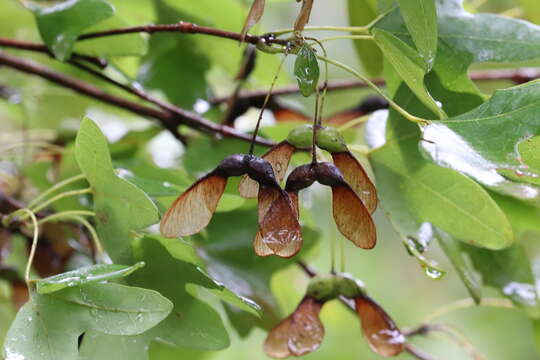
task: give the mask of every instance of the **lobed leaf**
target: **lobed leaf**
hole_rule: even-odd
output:
[[[47,278],[36,281],[36,289],[39,294],[46,294],[53,293],[68,287],[80,286],[86,284],[91,283],[108,281],[125,277],[136,271],[145,265],[144,262],[139,262],[132,266],[128,266],[112,264],[102,264],[90,266],[52,276]]]

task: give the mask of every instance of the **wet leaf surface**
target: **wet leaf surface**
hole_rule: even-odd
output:
[[[53,293],[68,287],[80,286],[88,283],[103,282],[125,277],[144,266],[144,262],[140,262],[132,266],[127,266],[112,264],[106,264],[96,265],[80,268],[76,270],[67,272],[36,281],[36,289],[39,294],[48,294]]]
[[[519,151],[519,145],[523,140],[540,133],[540,121],[538,117],[540,106],[538,99],[540,92],[540,82],[536,81],[509,89],[497,91],[486,103],[467,113],[441,122],[432,123],[424,129],[424,137],[428,141],[421,143],[422,147],[433,159],[439,165],[455,169],[473,178],[484,185],[498,192],[535,203],[540,205],[540,189],[537,185],[539,174],[522,160]],[[516,182],[503,175],[513,172]]]
[[[19,312],[7,335],[3,354],[9,359],[71,360],[78,358],[78,337],[86,331],[95,330],[111,335],[136,335],[142,333],[155,326],[169,314],[172,308],[171,302],[155,291],[114,284],[86,284],[81,286],[64,289],[48,295],[33,294],[31,299]]]
[[[471,179],[453,170],[441,167],[430,162],[421,155],[418,149],[421,134],[417,126],[409,122],[391,110],[385,128],[368,124],[368,144],[385,144],[372,151],[370,158],[377,181],[382,206],[392,216],[397,227],[405,236],[414,236],[422,223],[429,222],[447,233],[454,238],[478,246],[493,249],[499,249],[510,246],[515,239],[508,219],[500,208],[483,188]],[[429,117],[429,113],[414,96],[412,92],[403,85],[396,96],[396,101],[410,111]]]

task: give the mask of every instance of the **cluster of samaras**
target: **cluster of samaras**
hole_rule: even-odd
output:
[[[285,176],[292,155],[298,149],[309,148],[313,142],[311,126],[306,125],[297,128],[290,133],[287,139],[274,147],[261,157],[250,155],[238,154],[227,157],[211,172],[199,180],[178,197],[163,217],[160,229],[163,236],[170,237],[181,237],[198,233],[208,225],[226,186],[228,177],[239,176],[243,177],[239,185],[239,193],[246,198],[258,197],[259,230],[255,237],[254,244],[255,253],[260,256],[275,255],[288,258],[297,254],[303,243],[299,218],[298,193],[302,190],[312,185],[315,181],[331,187],[333,196],[333,215],[338,229],[348,239],[360,248],[371,249],[376,245],[376,230],[371,215],[377,207],[376,189],[360,164],[347,148],[341,135],[335,129],[321,128],[317,131],[316,146],[331,153],[334,163],[314,162],[300,166],[293,170],[288,177],[284,189],[279,185]]]
[[[395,356],[401,353],[404,349],[406,338],[386,312],[366,294],[362,283],[348,275],[339,273],[315,277],[310,283],[305,296],[292,314],[283,320],[269,332],[264,347],[266,354],[275,358],[285,358],[291,356],[300,356],[308,354],[318,349],[323,340],[325,329],[319,318],[319,314],[324,304],[331,300],[339,298],[349,302],[350,306],[354,309],[360,318],[363,335],[374,352],[385,357]]]

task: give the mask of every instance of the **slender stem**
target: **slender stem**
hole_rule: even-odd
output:
[[[68,191],[64,192],[57,195],[32,208],[30,209],[34,212],[37,212],[45,208],[51,204],[59,200],[70,196],[74,196],[86,194],[91,193],[93,190],[90,188],[85,188],[87,189],[83,189]],[[25,220],[22,217],[21,220]]]
[[[31,208],[54,192],[66,186],[78,181],[85,179],[85,175],[84,174],[80,174],[66,179],[57,183],[42,193],[27,205],[28,208]]]
[[[29,283],[30,271],[34,257],[36,252],[39,235],[39,227],[37,219],[35,215],[31,210],[25,208],[20,211],[27,214],[31,218],[33,226],[33,238],[30,252],[25,271],[25,281],[28,286]]]
[[[346,32],[358,34],[369,34],[370,26],[353,27],[349,27],[329,26],[309,26],[305,27],[303,31],[327,31],[342,32]],[[294,33],[293,27],[288,29],[282,29],[269,33],[275,36],[280,36],[285,34]]]
[[[347,122],[338,128],[338,131],[342,132],[358,125],[366,123],[370,118],[370,116],[366,115],[365,115],[358,118]]]
[[[286,49],[285,55],[279,65],[270,87],[260,110],[256,125],[252,137],[249,149],[249,154],[253,156],[254,148],[262,119],[264,112],[269,101],[271,97],[272,91],[277,81],[285,61],[288,55],[287,51]]]
[[[341,36],[336,36],[324,38],[319,40],[321,43],[330,41],[346,39],[351,40],[374,40],[374,37],[370,35],[339,35]]]
[[[477,305],[472,298],[466,298],[454,302],[447,305],[437,310],[425,318],[424,323],[430,323],[433,319],[438,318],[456,310],[464,309],[472,307]],[[511,309],[515,307],[510,300],[498,298],[485,298],[481,300],[480,306],[497,307]]]
[[[429,124],[428,120],[415,116],[411,114],[401,107],[390,98],[377,86],[368,78],[355,70],[346,65],[334,60],[320,56],[316,56],[321,60],[340,68],[350,73],[363,81],[378,94],[386,100],[387,100],[391,107],[398,112],[409,121],[423,125]]]
[[[436,360],[432,355],[428,354],[427,353],[408,343],[406,343],[405,346],[405,350],[411,355],[415,357],[420,360]]]
[[[535,79],[540,78],[540,69],[524,68],[522,69],[510,69],[490,70],[478,71],[472,72],[470,76],[473,81],[486,81],[507,80],[519,84],[527,82]],[[335,80],[328,83],[328,91],[334,91],[365,88],[369,86],[364,81],[354,80]],[[300,91],[298,85],[293,84],[280,87],[273,91],[273,95],[276,96],[295,94]],[[257,99],[263,97],[267,94],[267,90],[254,90],[252,91],[245,91],[240,94],[241,99],[246,100]],[[378,86],[385,86],[385,81],[381,78],[370,79],[372,83]],[[210,100],[215,105],[225,102],[229,97],[220,97]],[[318,87],[322,90],[322,84]]]
[[[371,28],[378,22],[387,15],[394,10],[398,6],[393,6],[388,10],[382,13],[365,26],[346,27],[328,26],[321,26],[305,27],[303,31],[327,31],[348,32],[356,34],[369,34]],[[285,29],[272,32],[271,35],[279,36],[285,34],[294,32],[294,29]]]
[[[77,221],[87,228],[87,229],[90,233],[95,247],[96,253],[96,259],[98,263],[103,262],[104,258],[104,250],[98,235],[96,231],[92,225],[84,218],[80,216],[70,216],[73,220]]]
[[[69,218],[75,216],[93,216],[97,215],[95,213],[91,211],[79,210],[75,210],[71,211],[66,211],[53,214],[39,220],[37,224],[41,224],[46,222],[57,221],[62,219]]]

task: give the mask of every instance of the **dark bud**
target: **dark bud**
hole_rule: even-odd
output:
[[[216,175],[224,177],[240,176],[248,172],[248,156],[243,154],[235,154],[225,158],[216,168],[213,172]]]
[[[275,186],[280,187],[276,179],[272,165],[268,161],[256,156],[248,156],[246,167],[247,173],[250,178],[257,182],[262,186]]]
[[[316,179],[315,168],[316,165],[311,164],[307,164],[298,167],[294,169],[288,177],[285,188],[287,192],[297,192],[306,188],[312,185]]]
[[[324,185],[330,186],[334,186],[346,184],[343,176],[341,172],[334,164],[326,162],[318,163],[314,166],[315,173],[315,177],[318,182]]]
[[[376,96],[371,96],[366,98],[362,101],[362,102],[359,107],[359,110],[364,113],[367,114],[383,109],[388,109],[389,105],[388,101],[380,97]]]

